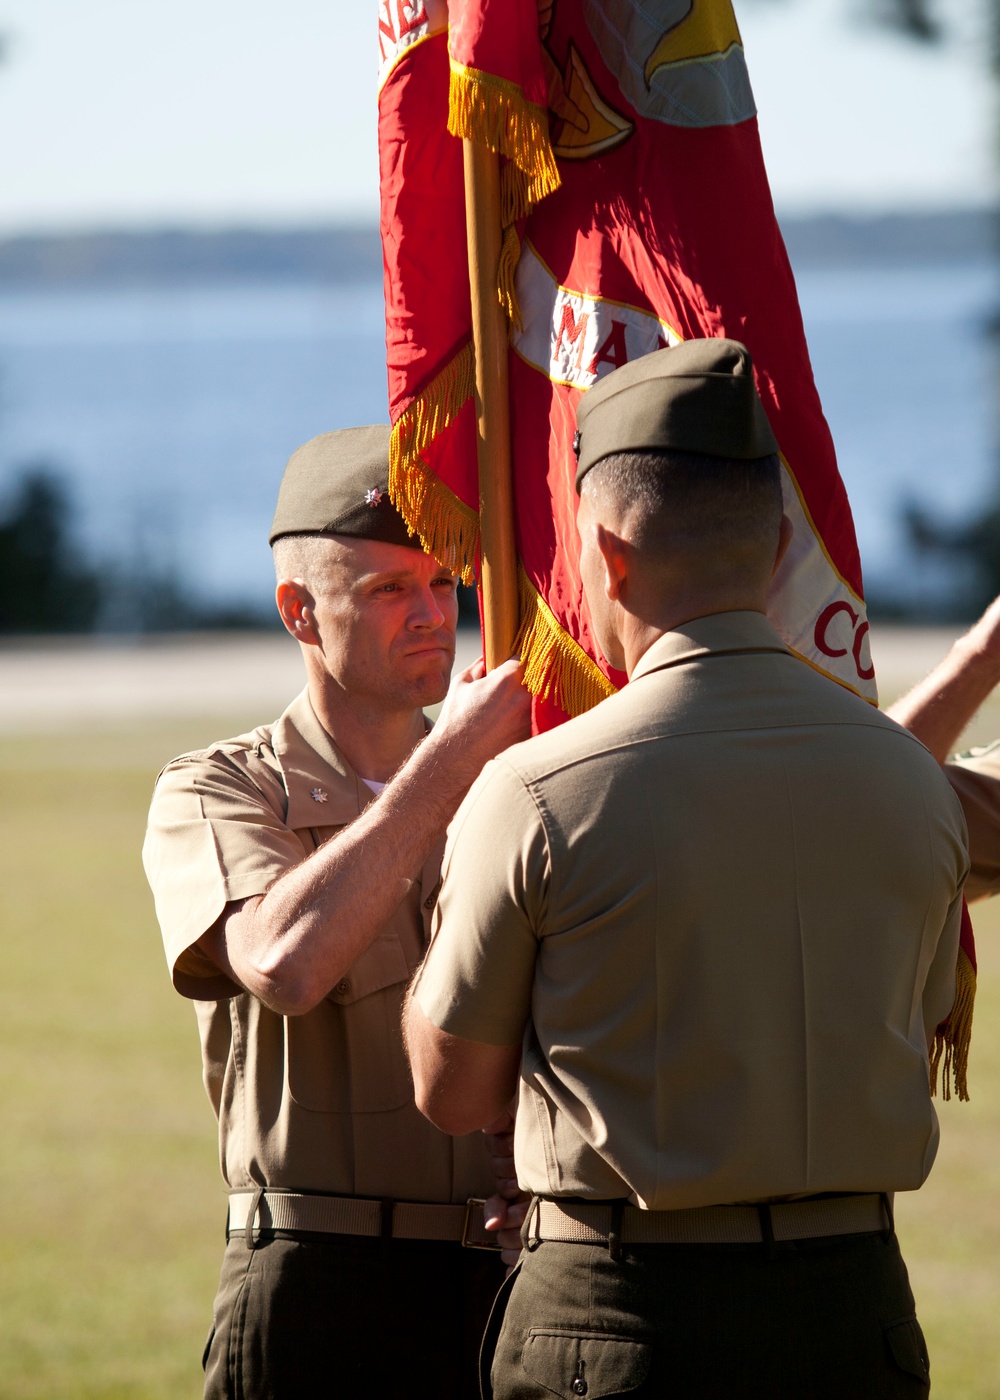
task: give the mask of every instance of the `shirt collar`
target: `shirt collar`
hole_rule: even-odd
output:
[[[733,611],[696,618],[665,633],[650,646],[640,659],[631,676],[632,682],[655,671],[708,656],[746,652],[774,652],[790,654],[771,624],[763,614],[753,611]]]
[[[309,699],[308,690],[304,690],[291,704],[277,722],[272,732],[273,749],[284,776],[288,799],[287,825],[293,830],[314,827],[342,826],[354,820],[375,796],[359,779],[317,717]]]

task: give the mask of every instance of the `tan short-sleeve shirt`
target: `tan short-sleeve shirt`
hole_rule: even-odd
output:
[[[587,714],[505,753],[484,772],[459,811],[449,836],[435,937],[416,986],[416,1000],[434,1025],[470,1041],[523,1047],[515,1152],[521,1185],[538,1194],[629,1198],[649,1209],[681,1208],[827,1192],[897,1191],[921,1185],[935,1154],[939,1134],[928,1086],[928,1037],[952,1005],[966,850],[962,813],[936,763],[916,740],[878,712],[791,656],[759,613],[732,613],[697,620],[663,637],[645,654],[628,687]]]
[[[945,765],[945,772],[962,805],[968,828],[971,868],[966,887],[966,897],[971,901],[1000,893],[1000,741],[956,756]]]
[[[373,797],[320,725],[304,692],[275,724],[183,757],[168,765],[156,783],[143,855],[175,988],[194,1001],[201,1034],[205,1085],[219,1118],[222,1171],[231,1188],[269,1187],[446,1203],[493,1190],[481,1134],[454,1141],[430,1126],[416,1108],[401,1038],[401,1009],[406,983],[423,956],[438,879],[440,851],[429,861],[375,940],[317,1008],[302,1016],[282,1018],[223,975],[195,945],[231,902],[264,893],[272,883],[360,814]]]

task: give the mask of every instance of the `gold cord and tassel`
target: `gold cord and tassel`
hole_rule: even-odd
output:
[[[959,1101],[968,1101],[968,1068],[976,987],[976,973],[964,949],[960,949],[957,957],[955,1001],[948,1018],[936,1031],[930,1062],[931,1094],[937,1094],[939,1069],[941,1074],[941,1098],[946,1101],[951,1099],[953,1090]]]
[[[505,228],[497,272],[497,292],[500,303],[507,317],[510,327],[517,330],[523,330],[523,320],[516,288],[516,274],[521,252],[521,243],[516,227],[512,224]]]

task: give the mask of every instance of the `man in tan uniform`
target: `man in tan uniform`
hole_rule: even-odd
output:
[[[1000,893],[1000,741],[953,756],[953,749],[978,710],[1000,683],[1000,599],[996,600],[966,634],[957,640],[943,661],[920,684],[887,711],[892,717],[922,740],[941,764],[962,805],[968,828],[971,867],[965,893],[969,902]]]
[[[927,1358],[892,1225],[892,1192],[920,1187],[934,1159],[939,1133],[929,1091],[928,1042],[951,1006],[966,857],[962,814],[935,762],[908,733],[789,654],[764,615],[768,586],[786,543],[776,448],[741,344],[692,340],[617,370],[584,398],[579,415],[581,574],[602,651],[631,677],[627,688],[578,719],[503,754],[476,782],[451,827],[434,939],[409,1003],[407,1034],[419,1106],[443,1129],[462,1134],[488,1120],[520,1087],[514,1150],[520,1184],[533,1195],[491,1365],[494,1397],[679,1396],[708,1400],[866,1400],[927,1394]]]
[[[309,684],[276,723],[175,760],[156,782],[144,855],[175,988],[194,1001],[201,1033],[205,1084],[219,1119],[221,1165],[230,1193],[227,1246],[205,1359],[207,1396],[302,1399],[310,1395],[466,1397],[474,1393],[477,1346],[502,1269],[498,1255],[461,1247],[490,1242],[468,1199],[489,1195],[494,1183],[481,1133],[453,1141],[418,1113],[401,1041],[400,1014],[405,985],[424,954],[446,825],[483,763],[528,732],[529,703],[514,662],[484,678],[479,667],[456,678],[432,733],[421,708],[445,698],[455,645],[456,581],[409,537],[387,494],[389,429],[376,427],[322,435],[294,453],[284,475],[271,534],[278,575],[277,604],[286,628],[301,645]]]

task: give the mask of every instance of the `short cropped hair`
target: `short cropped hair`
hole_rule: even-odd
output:
[[[334,536],[302,533],[281,536],[271,545],[277,580],[298,579],[315,593],[332,561],[329,543]]]
[[[595,493],[615,510],[621,524],[627,523],[629,540],[638,548],[651,553],[687,551],[723,556],[775,549],[783,510],[780,461],[777,455],[741,460],[670,450],[624,452],[603,458],[584,478],[582,490]]]

